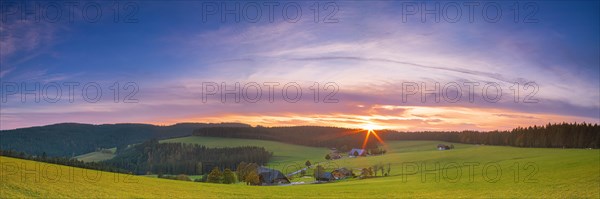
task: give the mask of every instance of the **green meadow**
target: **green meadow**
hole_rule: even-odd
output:
[[[84,162],[97,162],[110,159],[114,157],[115,157],[116,148],[110,148],[109,150],[113,153],[106,153],[99,151],[97,151],[76,156],[73,158],[80,160]]]
[[[178,197],[201,198],[294,198],[302,197],[315,198],[369,198],[414,197],[453,198],[461,197],[508,198],[598,198],[600,194],[600,150],[573,149],[525,148],[456,144],[453,150],[439,151],[435,148],[440,141],[392,141],[387,143],[388,151],[386,155],[352,158],[345,158],[321,163],[327,167],[343,167],[355,169],[381,164],[390,169],[390,176],[365,179],[351,179],[330,183],[281,186],[247,186],[240,183],[232,185],[188,182],[103,172],[36,162],[5,157],[0,157],[2,197],[40,197],[155,198]],[[307,158],[322,159],[327,149],[291,145],[267,141],[252,141],[240,139],[187,137],[164,141],[171,142],[204,143],[213,147],[236,146],[263,146],[275,154],[275,162],[300,162]]]
[[[213,137],[189,136],[189,137],[176,138],[172,139],[162,140],[159,142],[185,143],[203,145],[210,148],[228,147],[251,146],[263,147],[268,151],[273,152],[273,156],[270,161],[268,166],[280,170],[286,170],[301,169],[298,167],[304,166],[307,159],[313,163],[325,161],[325,156],[329,151],[330,149],[297,145],[273,141],[249,139],[227,138]]]

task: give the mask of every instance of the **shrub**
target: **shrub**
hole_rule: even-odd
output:
[[[212,171],[208,174],[207,178],[207,182],[212,183],[221,183],[222,177],[223,179],[223,175],[220,171],[218,167],[214,167]]]
[[[223,183],[226,184],[231,184],[235,183],[236,179],[235,181],[235,176],[233,172],[228,168],[224,170],[223,175]]]
[[[175,178],[176,180],[187,181],[192,181],[188,176],[184,174],[179,174],[181,175],[177,175]]]
[[[251,171],[246,177],[244,181],[245,181],[247,185],[260,185],[260,181],[259,177],[257,173],[257,171]]]

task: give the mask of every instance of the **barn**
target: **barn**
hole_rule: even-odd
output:
[[[335,179],[343,179],[349,177],[353,177],[354,175],[352,171],[352,170],[345,168],[339,168],[332,171],[332,175],[333,175]]]
[[[335,180],[335,179],[332,173],[330,172],[320,172],[322,173],[317,173],[315,176],[315,178],[317,181],[321,181],[325,182],[327,181],[331,181]]]
[[[260,183],[263,185],[284,184],[289,184],[290,182],[289,180],[284,174],[277,170],[264,167],[259,167],[258,170]]]
[[[357,149],[355,148],[351,150],[348,154],[349,157],[350,155],[350,157],[358,155],[359,156],[365,156],[366,154],[366,150],[362,149]]]

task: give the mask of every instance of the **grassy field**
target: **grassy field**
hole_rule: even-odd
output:
[[[105,160],[111,159],[114,157],[115,157],[116,148],[112,148],[107,150],[113,151],[111,155],[111,153],[105,153],[98,151],[80,155],[73,158],[80,160],[84,162],[97,162]]]
[[[320,198],[369,198],[414,197],[453,198],[462,197],[509,198],[566,198],[598,198],[600,194],[600,151],[580,149],[554,149],[524,148],[454,144],[457,149],[445,151],[436,151],[435,147],[440,141],[397,141],[388,143],[389,150],[388,154],[381,156],[346,158],[329,162],[340,167],[357,168],[364,167],[379,163],[391,165],[391,176],[361,180],[353,179],[335,183],[283,186],[270,186],[256,187],[239,184],[227,185],[187,182],[110,173],[34,162],[4,157],[0,157],[1,171],[0,176],[1,181],[0,188],[2,197],[99,197],[154,198],[177,197],[204,198],[295,198],[299,197]]]
[[[172,139],[162,140],[159,142],[169,142],[190,143],[202,145],[206,146],[210,148],[227,147],[250,146],[256,146],[263,147],[268,151],[273,152],[273,157],[270,161],[268,166],[279,170],[286,171],[286,170],[291,171],[299,169],[299,167],[303,167],[306,161],[309,160],[313,163],[325,161],[325,155],[329,153],[329,149],[325,148],[311,147],[284,143],[273,141],[260,140],[231,138],[211,137],[190,136],[188,137],[176,138]]]
[[[291,172],[303,167],[306,161],[309,160],[314,163],[325,161],[324,157],[329,151],[329,149],[325,148],[310,147],[283,143],[279,142],[262,140],[244,139],[231,138],[209,137],[190,136],[188,137],[175,138],[159,141],[162,143],[166,142],[177,143],[187,143],[203,145],[212,148],[227,147],[250,146],[256,146],[263,147],[268,151],[273,152],[274,156],[271,159],[268,166],[283,171],[288,170]],[[109,154],[98,152],[92,152],[74,157],[85,162],[97,162],[113,158],[114,154]],[[111,150],[116,150],[116,148],[112,148]]]

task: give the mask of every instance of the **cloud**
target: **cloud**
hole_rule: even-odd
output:
[[[420,81],[431,82],[435,81],[443,83],[456,82],[460,83],[470,81],[484,84],[490,82],[500,83],[508,100],[514,94],[510,87],[518,82],[521,98],[532,90],[524,90],[523,85],[528,82],[536,82],[540,87],[535,96],[545,101],[568,104],[570,106],[595,109],[599,109],[597,86],[589,86],[590,79],[573,78],[577,70],[562,66],[557,68],[565,70],[559,73],[555,72],[539,61],[545,57],[557,55],[562,63],[573,64],[571,59],[563,59],[559,52],[546,50],[556,39],[554,35],[536,36],[550,30],[543,28],[530,28],[526,29],[504,24],[429,24],[425,23],[409,24],[398,22],[398,16],[388,12],[373,13],[368,17],[361,17],[364,11],[383,4],[364,4],[364,9],[356,9],[352,3],[340,18],[347,19],[335,24],[315,24],[311,22],[253,24],[249,26],[231,26],[225,25],[214,31],[207,31],[191,38],[188,47],[203,52],[209,47],[220,55],[209,57],[214,60],[223,60],[217,64],[209,64],[211,71],[204,77],[216,80],[235,81],[287,80],[292,81],[329,81],[336,82],[352,89],[367,84],[381,84],[385,82]],[[244,76],[230,76],[231,70]],[[229,62],[228,60],[248,62]]]
[[[510,114],[493,114],[496,116],[502,117],[515,118],[530,119],[539,119],[532,116],[515,115]]]
[[[313,61],[336,60],[342,60],[365,61],[384,62],[404,65],[408,65],[416,67],[431,69],[441,70],[460,73],[486,77],[489,78],[498,80],[507,83],[512,83],[516,82],[523,83],[529,82],[530,81],[523,78],[508,79],[504,77],[498,73],[492,73],[474,70],[470,70],[466,69],[435,66],[422,65],[422,64],[394,60],[382,58],[375,58],[353,57],[340,57],[331,56],[327,57],[321,57],[299,58],[294,58],[290,60],[307,61]]]
[[[339,23],[328,24],[305,20],[295,23],[218,24],[181,29],[174,23],[173,30],[161,35],[165,45],[147,52],[165,57],[168,61],[160,64],[139,60],[134,62],[153,66],[138,69],[127,75],[158,74],[140,82],[140,103],[128,106],[77,103],[59,108],[39,106],[21,106],[14,103],[4,105],[11,121],[33,121],[26,119],[38,113],[43,115],[55,112],[65,120],[119,122],[146,121],[156,123],[176,123],[180,121],[205,121],[218,122],[233,121],[267,125],[307,124],[359,126],[371,120],[387,127],[401,129],[505,129],[520,125],[547,123],[551,121],[598,121],[600,108],[597,77],[582,75],[577,71],[598,72],[598,68],[584,67],[590,60],[578,62],[581,57],[570,43],[573,36],[533,24],[526,27],[520,24],[458,23],[402,23],[393,2],[362,3],[340,2]],[[0,77],[58,81],[72,78],[72,73],[64,74],[52,73],[46,69],[20,68],[28,61],[44,54],[56,40],[56,31],[44,29],[57,27],[34,27],[29,21],[1,25],[2,67]],[[276,103],[267,102],[264,88],[262,102],[220,103],[220,96],[213,96],[208,103],[202,103],[202,82],[224,82],[230,86],[237,82],[244,84],[250,82],[280,82]],[[420,94],[410,95],[407,102],[402,101],[402,82],[426,83],[428,91],[435,81],[443,86],[450,83],[478,82],[475,100],[470,103],[467,90],[463,87],[460,102],[450,102],[446,100],[422,102]],[[287,103],[281,97],[281,86],[291,82],[299,83],[303,89],[303,100],[297,103]],[[502,100],[494,103],[485,101],[481,96],[483,84],[497,82],[502,88]],[[340,87],[335,95],[341,102],[330,104],[313,102],[316,82],[320,95],[319,102],[332,91],[323,86],[331,81]],[[532,87],[525,90],[524,83],[532,81],[540,86],[534,98],[541,100],[535,104],[522,103],[523,97],[531,93]],[[58,120],[38,118],[35,124]],[[91,74],[104,74],[102,69],[92,69]],[[148,56],[139,52],[134,50],[134,57]],[[516,88],[520,98],[514,103]],[[78,117],[87,112],[93,116]],[[118,72],[110,71],[108,75],[113,76]]]
[[[5,78],[8,74],[21,71],[26,69],[21,66],[24,63],[35,58],[40,55],[46,53],[51,46],[56,42],[56,35],[59,29],[59,25],[53,23],[37,22],[31,19],[26,19],[24,20],[2,20],[0,23],[0,46],[3,46],[0,50],[0,59],[2,67],[0,71],[0,77]]]

